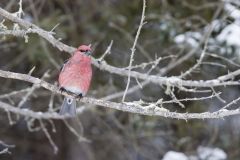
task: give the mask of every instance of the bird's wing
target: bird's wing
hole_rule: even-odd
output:
[[[64,70],[65,65],[69,62],[69,59],[66,59],[60,69],[60,72]]]

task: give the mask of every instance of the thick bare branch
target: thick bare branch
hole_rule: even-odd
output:
[[[67,117],[62,116],[57,113],[52,113],[54,112],[49,113],[37,112],[32,111],[28,109],[21,109],[8,104],[0,101],[0,108],[4,110],[9,111],[13,113],[28,117],[32,117],[38,119],[63,119]]]
[[[81,99],[76,99],[81,101],[82,102],[91,104],[104,107],[115,109],[132,113],[142,114],[143,115],[156,116],[160,116],[169,118],[184,119],[195,119],[218,118],[222,118],[227,116],[240,114],[240,109],[231,110],[223,109],[212,113],[208,112],[200,113],[181,113],[171,112],[168,110],[164,108],[162,108],[152,104],[148,106],[143,106],[133,102],[123,103],[119,103],[101,100],[88,97],[85,97]],[[33,77],[29,75],[11,72],[1,71],[0,69],[0,76],[4,78],[18,79],[19,80],[25,81],[42,86],[44,88],[56,93],[61,94],[66,96],[66,95],[74,97],[74,95],[69,95],[68,93],[59,91],[57,86],[48,83],[38,78]],[[0,102],[0,108],[3,109],[7,110],[14,113],[23,115],[24,116],[34,117],[38,119],[61,119],[66,118],[56,113],[52,113],[34,112],[27,109],[22,109],[16,108],[12,106],[2,102]]]
[[[35,25],[20,18],[6,11],[0,7],[0,15],[1,15],[7,19],[11,20],[13,22],[17,23],[26,29],[26,30],[31,29],[36,30],[35,34],[36,33],[40,36],[45,39],[49,42],[55,47],[56,47],[61,51],[65,51],[70,53],[74,52],[75,48],[68,46],[64,44],[58,40],[53,37],[52,32],[49,32],[42,29]]]

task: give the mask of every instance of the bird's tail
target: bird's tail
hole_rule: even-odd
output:
[[[59,113],[60,115],[64,115],[68,114],[68,115],[73,117],[76,116],[76,100],[72,98],[68,97],[65,97]]]

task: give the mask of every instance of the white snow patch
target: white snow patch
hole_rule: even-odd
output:
[[[238,47],[240,47],[240,26],[239,26],[236,24],[231,24],[229,25],[223,29],[221,33],[217,36],[217,40],[220,42],[226,42],[227,45],[232,45]]]
[[[240,10],[231,4],[229,3],[227,3],[224,7],[226,11],[230,13],[230,16],[236,20],[239,20],[240,18]]]
[[[189,155],[188,160],[199,160],[197,156],[192,156],[194,155],[190,156]]]
[[[225,3],[227,4],[224,6],[225,11],[226,11],[230,14],[228,15],[234,19],[234,21],[233,23],[226,26],[216,38],[217,41],[220,42],[226,42],[226,44],[230,46],[234,46],[238,48],[240,48],[240,9],[229,3]],[[186,43],[192,46],[192,47],[196,47],[199,43],[200,38],[201,40],[202,35],[198,32],[187,32],[176,36],[174,39],[175,43],[179,44]],[[219,30],[222,22],[219,20],[215,20],[212,23],[213,28],[214,26],[214,30]],[[208,28],[204,28],[204,31],[206,32],[210,29]]]
[[[175,43],[179,44],[186,43],[187,43],[193,47],[197,47],[202,36],[199,32],[186,32],[186,33],[178,35],[174,38]]]
[[[168,151],[164,156],[162,160],[188,160],[188,158],[184,153],[172,151]]]
[[[226,11],[230,14],[228,15],[234,19],[234,21],[233,23],[226,26],[217,37],[216,36],[217,41],[222,42],[226,42],[227,45],[231,45],[236,47],[239,48],[240,48],[240,10],[233,5],[229,3],[226,3],[224,7],[225,11]]]
[[[222,21],[217,19],[216,19],[211,22],[212,24],[211,25],[213,26],[214,30],[218,31],[219,30],[221,29]],[[205,26],[205,31],[210,31],[206,29],[206,28]]]
[[[201,159],[208,160],[225,160],[227,159],[227,155],[226,154],[222,149],[218,148],[214,148],[199,146],[197,150],[199,158]]]
[[[179,34],[181,35],[177,35],[174,40],[176,44],[177,43],[183,43],[184,42],[186,37],[185,36],[184,34]]]

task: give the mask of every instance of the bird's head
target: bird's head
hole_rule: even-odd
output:
[[[91,47],[91,45],[82,45],[80,46],[79,46],[77,50],[84,54],[88,56],[90,56],[92,52]]]

